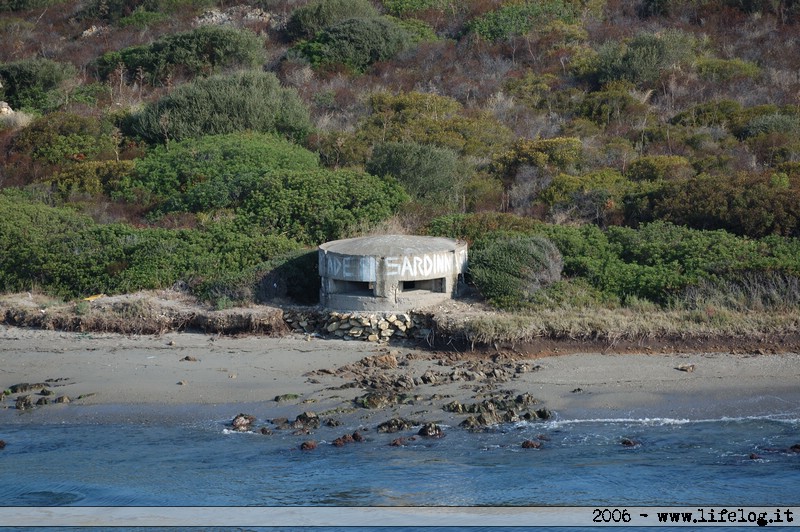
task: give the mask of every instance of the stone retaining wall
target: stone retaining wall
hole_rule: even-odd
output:
[[[284,310],[284,321],[294,333],[317,334],[328,337],[375,342],[387,342],[391,339],[411,339],[432,341],[433,331],[433,316],[428,314],[404,313],[367,314],[361,313],[345,313],[333,311],[326,311],[308,310],[304,311]]]

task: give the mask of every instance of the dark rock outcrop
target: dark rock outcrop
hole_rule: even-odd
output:
[[[241,413],[236,416],[232,419],[231,425],[235,430],[240,431],[245,431],[249,430],[251,426],[255,421],[255,417],[251,415]]]
[[[33,403],[32,399],[30,395],[25,395],[17,398],[15,402],[15,408],[19,410],[25,410],[33,408]]]
[[[295,420],[292,424],[292,428],[299,429],[313,430],[319,428],[321,424],[321,421],[317,414],[313,412],[304,412],[297,416]]]
[[[431,438],[441,438],[445,436],[444,431],[437,424],[433,423],[425,423],[420,429],[417,434],[424,437]]]
[[[383,423],[382,423],[377,426],[377,431],[383,433],[395,433],[404,430],[408,430],[412,427],[419,424],[413,421],[402,418],[393,418]]]

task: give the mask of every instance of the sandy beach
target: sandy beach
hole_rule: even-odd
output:
[[[800,412],[800,355],[796,353],[770,354],[697,353],[693,354],[631,354],[575,353],[544,357],[488,352],[458,353],[293,335],[280,338],[211,336],[197,333],[172,333],[156,336],[127,336],[115,334],[73,333],[0,326],[0,389],[11,390],[0,404],[0,417],[7,422],[27,422],[95,416],[137,412],[155,419],[172,415],[231,415],[251,411],[264,418],[284,416],[290,419],[306,410],[324,416],[355,416],[363,423],[379,422],[397,416],[457,424],[466,415],[447,412],[442,407],[455,401],[468,405],[498,395],[528,394],[536,399],[535,408],[545,408],[560,418],[620,418],[665,417],[699,419]],[[354,399],[387,390],[394,391],[394,399],[369,409],[355,404]],[[20,411],[15,402],[27,394],[34,406]],[[48,385],[21,391],[14,386],[26,383]],[[61,396],[69,397],[69,404],[56,404]]]

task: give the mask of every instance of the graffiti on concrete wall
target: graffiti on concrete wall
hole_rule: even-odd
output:
[[[375,280],[375,261],[373,257],[342,257],[334,255],[328,255],[325,266],[326,276],[336,279],[366,281],[371,281]]]
[[[452,254],[448,253],[436,253],[418,256],[386,257],[385,260],[387,276],[396,276],[412,278],[419,277],[434,278],[446,276],[453,272],[454,267]]]
[[[450,252],[433,253],[407,256],[391,256],[380,259],[385,266],[384,273],[386,277],[398,277],[406,279],[431,279],[445,277],[455,273],[460,273],[464,270],[466,263],[466,251],[459,251],[454,254]],[[330,254],[326,258],[323,267],[324,275],[331,278],[344,280],[361,281],[376,281],[377,261],[376,257],[365,257],[341,256]]]

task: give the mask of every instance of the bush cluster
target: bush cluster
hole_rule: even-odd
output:
[[[511,2],[472,20],[468,27],[470,31],[489,41],[498,41],[526,34],[534,28],[553,20],[558,20],[568,23],[573,22],[585,7],[593,2],[585,2],[578,0],[554,0],[536,1],[526,0],[521,2]],[[594,15],[599,15],[598,5],[590,5],[594,10]]]
[[[53,113],[37,119],[14,137],[12,150],[28,155],[34,159],[40,159],[52,164],[60,163],[68,160],[75,161],[94,158],[101,155],[108,155],[114,148],[108,125],[91,118],[71,113]]]
[[[63,95],[59,90],[62,84],[76,75],[77,71],[73,65],[42,58],[26,59],[9,63],[0,64],[0,81],[2,85],[0,89],[0,97],[16,110],[28,110],[44,112],[56,109],[63,101]]]
[[[136,169],[121,194],[127,199],[151,197],[148,203],[168,204],[168,210],[191,210],[196,212],[226,207],[237,194],[229,188],[238,177],[246,175],[259,175],[276,170],[310,170],[318,168],[318,157],[311,152],[282,138],[266,133],[245,132],[205,136],[173,143],[169,147],[158,146],[136,162]]]
[[[394,177],[414,199],[421,202],[438,206],[445,209],[452,209],[458,207],[468,175],[468,169],[456,152],[450,149],[410,142],[388,142],[376,145],[366,166],[367,172],[376,175],[386,175]]]
[[[191,77],[216,73],[223,69],[244,68],[254,68],[263,64],[265,58],[262,39],[251,31],[224,27],[202,26],[191,31],[167,36],[147,45],[131,47],[103,54],[97,61],[96,65],[99,77],[105,79],[122,65],[130,78],[139,77],[139,82],[147,81],[151,84],[162,83],[168,76],[179,77]]]
[[[454,238],[472,238],[484,234],[479,242],[481,247],[494,240],[505,242],[510,234],[545,237],[554,244],[563,257],[563,273],[570,282],[577,281],[586,283],[598,292],[596,296],[606,301],[648,300],[662,305],[679,304],[691,289],[711,283],[738,283],[755,275],[764,279],[776,274],[790,277],[800,277],[800,240],[770,236],[760,240],[738,237],[726,231],[708,231],[692,229],[663,222],[656,222],[634,229],[614,226],[605,231],[594,225],[579,227],[533,224],[509,215],[498,217],[493,216],[459,215],[434,220],[428,229],[432,234]],[[524,306],[529,297],[525,296],[515,301],[500,299],[502,307]],[[509,297],[515,293],[522,294],[513,282],[506,279]],[[501,288],[493,287],[491,293],[500,293]],[[487,230],[495,231],[486,235]]]
[[[469,273],[473,281],[484,297],[494,305],[505,308],[515,308],[530,302],[536,293],[544,287],[560,280],[563,265],[561,255],[552,242],[541,236],[491,234],[475,244],[470,253]]]
[[[293,10],[286,24],[286,33],[289,39],[293,40],[306,39],[312,39],[325,28],[335,25],[347,19],[361,19],[374,18],[379,15],[374,6],[367,0],[317,0]]]
[[[315,36],[313,40],[302,42],[295,47],[296,51],[306,57],[314,67],[327,65],[342,65],[356,72],[363,72],[374,63],[390,59],[413,44],[414,37],[399,24],[388,18],[349,18],[327,28]]]
[[[232,271],[247,270],[300,246],[284,236],[241,231],[240,227],[217,223],[203,231],[152,229],[137,229],[125,224],[96,224],[91,219],[64,208],[54,208],[28,200],[24,195],[13,191],[3,191],[0,195],[0,289],[4,291],[40,290],[67,298],[85,297],[97,293],[116,294],[144,289],[167,288],[179,281],[198,289]]]
[[[191,82],[180,86],[166,96],[148,105],[141,111],[132,115],[124,125],[128,134],[139,137],[153,144],[217,134],[222,134],[248,130],[267,133],[278,133],[296,140],[303,140],[311,129],[309,111],[293,89],[282,87],[274,73],[252,71],[228,75],[217,75]]]

